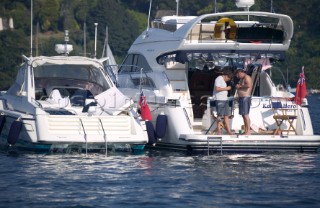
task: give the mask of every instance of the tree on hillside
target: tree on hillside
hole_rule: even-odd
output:
[[[21,57],[23,54],[27,55],[26,52],[29,51],[29,42],[23,31],[10,30],[0,32],[0,90],[6,90],[12,83],[16,75],[17,70],[18,66],[23,62]]]
[[[81,25],[86,21],[89,14],[89,11],[97,6],[99,0],[77,0],[79,1],[74,1],[72,2],[73,8],[72,7],[74,15],[74,16],[78,23]]]
[[[109,43],[115,55],[121,60],[125,55],[129,47],[146,26],[150,0],[37,0],[33,0],[34,8],[34,17],[33,26],[35,35],[35,27],[38,22],[41,28],[40,32],[42,37],[39,47],[41,55],[53,55],[53,46],[56,41],[60,43],[63,38],[63,31],[67,28],[70,32],[70,40],[74,45],[74,54],[78,55],[80,50],[83,45],[83,23],[87,22],[87,31],[91,34],[87,36],[87,52],[93,54],[94,38],[94,27],[93,23],[99,23],[98,30],[99,34],[98,39],[98,57],[100,56],[105,37],[105,29],[107,25],[109,29]],[[271,8],[271,0],[255,0],[255,4],[249,10],[254,10],[280,13],[289,15],[293,19],[294,25],[294,33],[289,50],[286,53],[287,61],[280,65],[284,73],[289,69],[289,78],[291,86],[295,85],[301,69],[304,64],[308,86],[309,87],[319,88],[319,70],[318,68],[320,60],[320,21],[317,21],[318,9],[318,0],[298,1],[299,0],[285,1],[273,1],[273,8]],[[30,12],[31,0],[0,0],[0,16],[7,19],[13,16],[15,29],[14,32],[0,32],[0,71],[1,75],[0,85],[6,82],[2,77],[13,77],[12,73],[16,67],[20,64],[20,56],[22,53],[28,55],[30,50],[29,46],[30,42]],[[179,15],[199,15],[214,12],[214,0],[179,0]],[[158,9],[167,10],[176,10],[176,0],[153,0],[151,15],[152,20]],[[236,6],[234,0],[216,0],[218,11],[221,12],[233,10],[239,10]]]
[[[34,21],[40,23],[40,27],[43,32],[50,30],[56,31],[58,28],[59,17],[60,7],[60,0],[37,0],[34,4]]]
[[[116,0],[104,1],[100,0],[97,7],[90,11],[90,14],[87,20],[88,24],[88,30],[91,35],[92,40],[94,36],[94,24],[95,22],[99,24],[98,36],[102,43],[100,43],[100,49],[97,54],[101,54],[101,44],[103,47],[103,41],[105,38],[105,29],[107,25],[109,29],[109,34],[108,34],[110,46],[115,56],[123,58],[127,52],[130,46],[139,34],[138,33],[138,23],[125,8],[125,7]]]

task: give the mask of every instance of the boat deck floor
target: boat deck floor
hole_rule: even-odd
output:
[[[201,119],[196,119],[193,123],[193,129],[195,134],[208,134],[214,135],[217,133],[212,130],[208,131],[208,129],[204,129],[203,125],[202,127],[202,123]],[[263,130],[258,131],[260,132],[256,132],[252,130],[251,130],[251,135],[274,135],[274,130],[265,131]],[[240,134],[234,130],[231,131],[235,134]],[[224,129],[222,130],[223,134],[227,134]]]

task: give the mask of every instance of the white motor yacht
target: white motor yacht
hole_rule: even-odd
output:
[[[73,46],[66,45],[56,45],[57,52],[65,51],[63,55],[48,57],[44,56],[34,57],[23,57],[24,61],[19,70],[16,80],[6,92],[1,92],[0,99],[0,120],[1,146],[5,148],[12,148],[42,152],[70,152],[74,151],[81,152],[106,152],[110,149],[130,151],[135,150],[143,150],[148,140],[145,124],[131,106],[133,102],[119,91],[108,74],[104,72],[102,60],[84,57],[67,55]]]
[[[222,151],[229,152],[301,151],[316,151],[320,145],[320,135],[314,135],[306,98],[301,106],[294,103],[294,95],[282,87],[277,86],[272,80],[271,71],[275,69],[278,62],[285,61],[285,53],[289,48],[294,29],[292,20],[288,15],[265,12],[245,10],[241,11],[215,13],[198,16],[167,16],[154,20],[151,27],[146,30],[138,37],[130,48],[127,56],[117,73],[117,80],[120,90],[127,96],[138,102],[141,90],[147,98],[153,117],[153,129],[148,129],[149,135],[157,140],[155,147],[173,150],[181,150],[189,152],[218,152]],[[215,108],[210,106],[215,78],[225,69],[233,71],[243,67],[253,80],[252,98],[250,111],[251,127],[251,135],[243,135],[243,118],[239,114],[237,93],[234,87],[229,95],[232,112],[230,123],[233,135],[217,135],[215,130],[217,125]],[[279,111],[276,107],[281,107],[281,111],[286,111],[285,115],[278,115]],[[235,78],[231,84],[233,86],[237,82]],[[277,98],[277,105],[272,101]]]

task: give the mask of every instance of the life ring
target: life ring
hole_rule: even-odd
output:
[[[214,30],[214,38],[217,39],[229,39],[234,40],[236,37],[237,28],[236,24],[233,19],[229,18],[220,18],[215,25]]]

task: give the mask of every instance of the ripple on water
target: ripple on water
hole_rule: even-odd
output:
[[[162,151],[147,151],[141,155],[119,154],[111,154],[107,156],[101,154],[49,155],[31,154],[9,155],[0,151],[0,204],[4,207],[96,207],[188,207],[301,207],[320,207],[320,201],[320,157],[320,153],[297,154],[293,153],[283,154],[233,154],[202,156],[187,156],[183,153]],[[317,107],[320,101],[319,96],[309,96],[310,110],[315,132],[320,132],[320,108]]]

